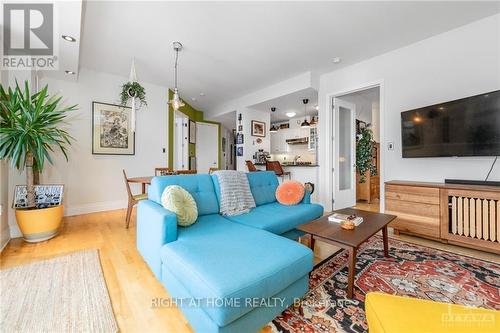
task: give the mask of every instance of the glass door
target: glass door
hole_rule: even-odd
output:
[[[337,98],[334,98],[333,118],[334,122],[334,157],[334,196],[333,209],[339,209],[354,206],[356,202],[356,191],[355,174],[356,170],[355,163],[355,105],[341,100]]]

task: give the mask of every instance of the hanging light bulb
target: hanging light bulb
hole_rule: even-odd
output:
[[[174,91],[173,98],[168,102],[176,112],[180,107],[186,106],[185,105],[185,104],[181,99],[179,96],[177,85],[177,81],[178,61],[179,51],[181,51],[183,47],[181,43],[179,42],[173,42],[173,48],[176,53],[174,69]]]
[[[307,118],[307,112],[306,108],[309,100],[306,98],[302,100],[304,105],[304,121],[300,124],[301,128],[308,128],[310,127],[310,123],[308,122],[306,116]]]

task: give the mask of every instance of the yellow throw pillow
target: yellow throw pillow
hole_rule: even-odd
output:
[[[180,186],[176,185],[170,185],[165,188],[162,194],[161,200],[163,207],[176,214],[177,216],[177,224],[181,226],[189,226],[193,224],[197,220],[198,214],[197,206],[195,201],[191,194]]]

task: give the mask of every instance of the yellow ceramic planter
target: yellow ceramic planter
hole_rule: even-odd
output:
[[[62,221],[64,210],[63,205],[48,208],[27,210],[17,208],[15,212],[18,225],[23,235],[24,240],[28,242],[38,242],[47,240],[57,235]]]

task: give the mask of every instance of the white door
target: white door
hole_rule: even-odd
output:
[[[355,105],[341,100],[335,97],[333,102],[334,108],[334,141],[334,179],[334,196],[333,209],[340,209],[356,205],[356,185],[355,181],[356,177],[355,156]]]
[[[189,168],[189,164],[188,129],[188,117],[180,112],[176,111],[174,114],[174,164],[174,170],[184,170]]]
[[[210,168],[218,168],[219,139],[218,136],[219,129],[219,125],[210,123],[196,122],[196,146],[197,168],[197,173],[208,173]]]

